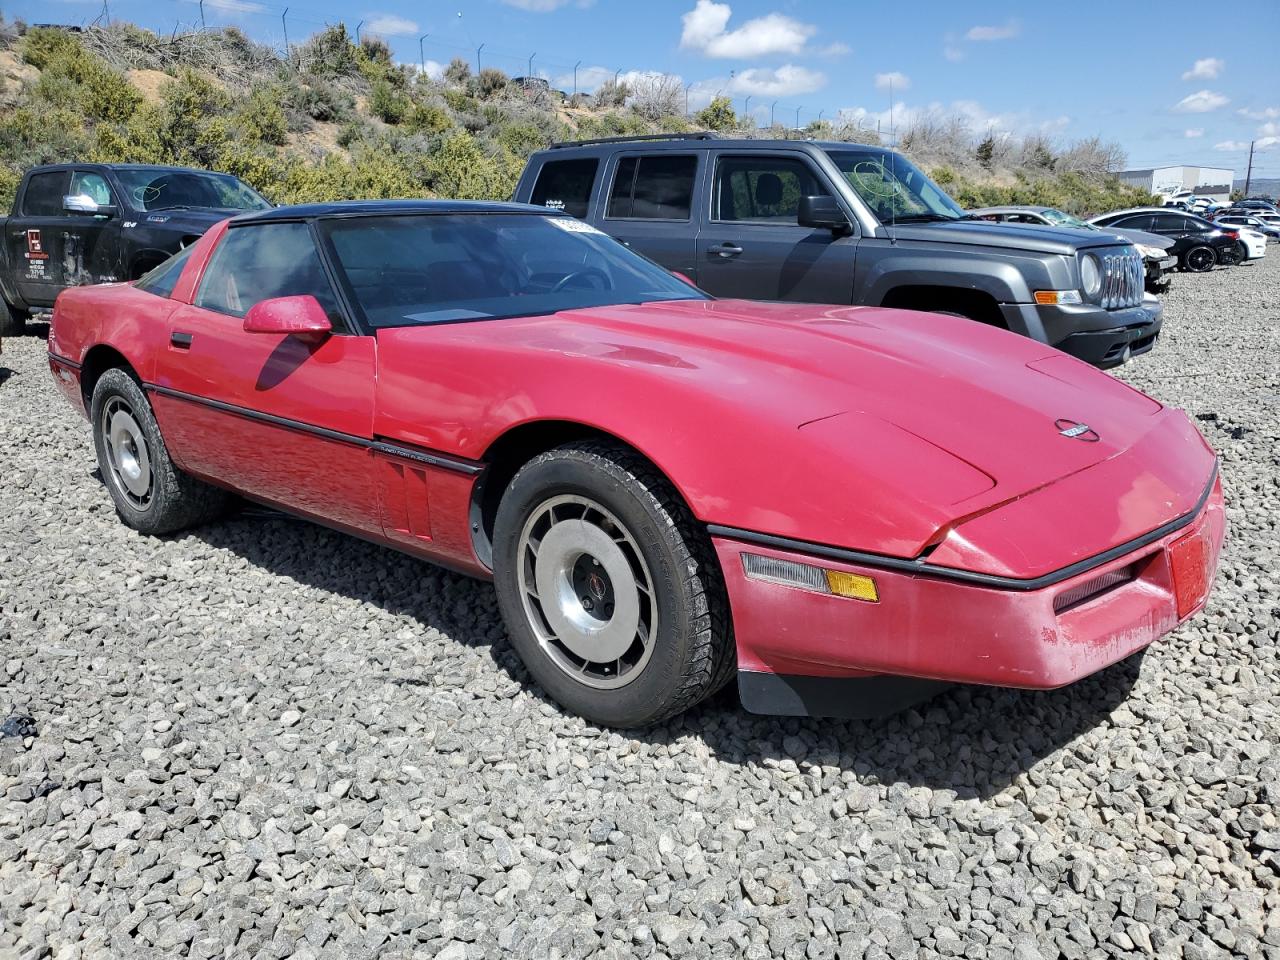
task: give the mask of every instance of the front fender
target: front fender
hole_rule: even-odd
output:
[[[1058,255],[992,248],[976,248],[958,245],[904,241],[894,244],[882,239],[860,243],[858,255],[860,302],[875,305],[882,304],[894,289],[910,286],[948,287],[985,293],[1000,304],[1033,302],[1034,290],[1067,289],[1075,286],[1066,258]]]

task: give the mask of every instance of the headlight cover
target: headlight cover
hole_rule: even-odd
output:
[[[1101,288],[1101,272],[1100,265],[1096,257],[1089,253],[1081,257],[1081,278],[1082,288],[1086,296],[1093,297],[1099,293]]]

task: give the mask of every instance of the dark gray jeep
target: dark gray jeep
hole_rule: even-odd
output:
[[[909,160],[892,150],[850,143],[776,140],[731,140],[700,134],[615,138],[559,144],[530,157],[513,199],[563,210],[585,220],[713,294],[736,298],[888,306],[957,314],[1032,337],[1104,368],[1151,350],[1161,327],[1162,308],[1156,298],[1144,295],[1143,261],[1133,246],[1107,233],[1050,227],[1030,229],[971,218]]]

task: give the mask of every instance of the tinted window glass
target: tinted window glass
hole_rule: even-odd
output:
[[[1181,232],[1195,229],[1194,221],[1189,218],[1171,214],[1161,214],[1155,216],[1153,229],[1158,231],[1175,232]]]
[[[1152,229],[1152,225],[1153,217],[1148,214],[1144,215],[1135,215],[1112,220],[1107,225],[1130,229],[1136,229],[1141,230],[1148,229]]]
[[[28,216],[60,216],[64,214],[63,202],[69,175],[67,170],[35,174],[29,179],[24,197],[22,212]]]
[[[697,166],[697,156],[672,156],[663,154],[638,157],[626,157],[619,162],[610,197],[607,216],[614,218],[634,218],[684,220],[690,219],[693,184]]]
[[[304,223],[269,223],[229,229],[215,251],[202,281],[196,301],[197,306],[242,318],[252,306],[264,300],[279,297],[311,294],[317,299],[335,324],[341,323],[337,304],[324,271],[308,225]]]
[[[828,195],[828,191],[804,162],[792,158],[756,156],[737,158],[723,158],[717,163],[713,219],[724,221],[745,221],[796,224],[800,197],[807,195]]]
[[[135,283],[136,287],[162,297],[170,298],[189,257],[194,244],[181,250],[147,273]]]
[[[111,192],[106,180],[101,174],[83,171],[75,171],[72,176],[68,194],[75,196],[87,196],[100,205],[109,205],[113,204]]]
[[[598,160],[593,158],[546,162],[540,171],[531,196],[531,203],[566,212],[575,217],[584,218],[588,212],[592,186],[596,175]]]
[[[664,300],[705,299],[703,294],[589,225],[570,218],[517,214],[386,216],[321,220],[340,272],[355,305],[372,327],[385,327],[473,321],[548,314],[573,309]]]

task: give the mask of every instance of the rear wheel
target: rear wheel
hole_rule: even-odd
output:
[[[20,336],[26,332],[26,325],[29,314],[25,309],[19,309],[0,299],[0,336]]]
[[[668,483],[646,460],[628,449],[606,443],[586,442],[559,447],[530,461],[514,476],[499,506],[494,533],[495,578],[500,606],[515,648],[538,683],[559,703],[592,721],[610,726],[633,727],[654,723],[688,709],[724,684],[732,675],[735,662],[726,595],[710,542]]]
[[[91,402],[91,420],[100,472],[121,518],[132,528],[151,535],[165,534],[214,519],[224,511],[229,495],[179,471],[170,459],[149,404],[138,382],[127,371],[114,367],[104,372],[95,384]]]
[[[1183,269],[1192,272],[1205,272],[1211,270],[1217,261],[1217,257],[1212,248],[1208,246],[1201,245],[1193,247],[1184,254],[1183,261]]]

